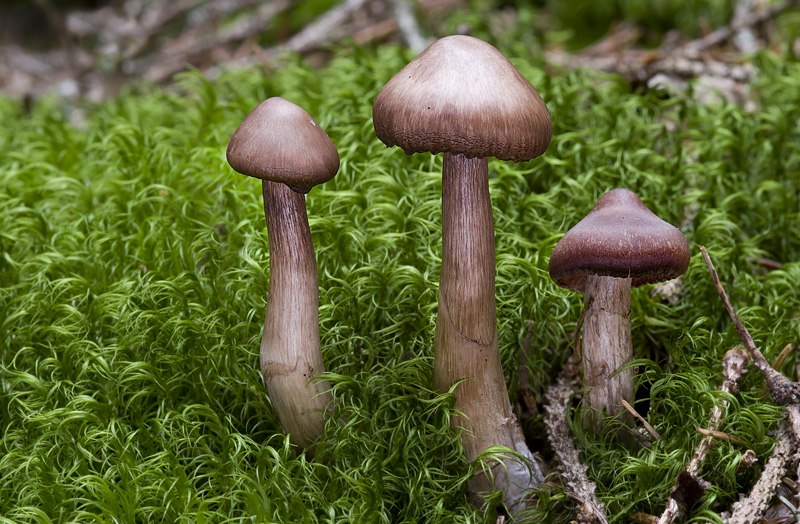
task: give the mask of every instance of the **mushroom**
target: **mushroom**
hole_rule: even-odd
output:
[[[591,211],[558,241],[549,262],[549,273],[557,285],[584,294],[583,337],[581,348],[585,388],[589,389],[583,401],[583,406],[596,411],[586,422],[596,421],[597,412],[605,411],[608,415],[621,417],[628,426],[632,425],[632,418],[621,404],[622,399],[632,404],[634,398],[633,369],[623,369],[632,359],[631,326],[631,287],[673,279],[684,273],[690,262],[689,245],[680,230],[664,221],[649,210],[636,194],[628,189],[613,189],[601,197]]]
[[[493,466],[494,485],[502,491],[508,508],[521,509],[524,492],[544,481],[541,466],[528,448],[511,409],[499,355],[495,297],[495,255],[493,219],[488,182],[488,157],[524,162],[545,152],[553,131],[548,109],[535,89],[495,47],[469,36],[450,36],[437,40],[392,78],[379,93],[372,108],[376,135],[389,147],[397,145],[408,154],[420,152],[444,153],[442,191],[442,228],[443,246],[435,340],[434,388],[448,392],[455,384],[456,410],[463,416],[455,416],[454,423],[463,428],[462,439],[466,457],[471,463],[490,446],[506,446],[523,456],[528,465],[512,459]],[[488,475],[477,475],[469,486],[472,496],[491,487]]]
[[[323,431],[327,408],[332,399],[327,381],[313,379],[325,371],[320,347],[318,313],[318,280],[316,260],[303,195],[315,185],[328,181],[337,173],[339,166],[338,152],[331,140],[306,111],[283,98],[275,97],[261,103],[247,116],[232,136],[227,149],[227,159],[232,168],[240,173],[261,179],[269,243],[270,267],[269,290],[260,356],[262,375],[268,394],[284,433],[288,434],[292,443],[305,448],[320,437]]]

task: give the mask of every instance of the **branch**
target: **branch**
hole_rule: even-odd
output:
[[[682,46],[682,50],[688,54],[697,54],[708,49],[722,44],[733,37],[744,29],[748,29],[763,23],[775,17],[779,14],[791,8],[800,7],[800,1],[796,0],[788,0],[780,3],[775,4],[760,12],[750,9],[748,13],[732,23],[728,25],[722,26],[706,36]]]
[[[708,454],[714,439],[713,435],[719,426],[724,414],[727,401],[723,398],[713,406],[710,414],[709,427],[710,433],[701,440],[696,449],[692,459],[677,479],[665,508],[657,524],[671,524],[686,516],[693,506],[702,496],[708,487],[708,483],[699,477],[700,468]],[[719,390],[725,393],[734,393],[738,391],[738,381],[746,373],[750,358],[749,354],[741,348],[734,348],[725,353],[722,364],[724,380]]]
[[[613,33],[598,43],[578,54],[572,54],[559,50],[548,50],[547,57],[550,62],[571,68],[585,67],[622,75],[630,82],[646,84],[657,75],[682,78],[695,78],[703,76],[731,79],[738,83],[747,83],[755,74],[755,69],[748,64],[740,64],[738,54],[731,58],[710,56],[709,50],[724,43],[742,32],[772,19],[788,9],[800,6],[800,0],[786,0],[763,10],[757,10],[751,7],[727,25],[721,27],[706,36],[676,47],[668,38],[661,47],[653,50],[625,49],[636,37],[636,33],[626,26],[617,27]],[[602,49],[604,53],[597,53],[595,49]]]
[[[790,427],[787,421],[783,420],[778,423],[778,440],[771,456],[765,466],[761,476],[748,497],[741,501],[734,504],[734,509],[728,524],[746,524],[758,522],[767,508],[787,470],[788,464],[793,455],[794,441]]]
[[[800,401],[800,384],[793,382],[770,366],[766,359],[757,347],[747,329],[743,326],[730,301],[721,283],[718,275],[704,246],[700,246],[700,250],[711,274],[715,286],[734,324],[740,339],[752,357],[755,367],[759,369],[764,376],[774,402],[779,405],[796,404]]]
[[[559,462],[559,469],[568,489],[568,495],[579,504],[577,523],[582,524],[607,524],[605,513],[605,505],[596,500],[595,493],[596,485],[586,476],[587,467],[579,461],[579,453],[574,444],[567,422],[570,399],[578,388],[578,382],[575,372],[575,366],[568,363],[559,376],[555,385],[549,387],[545,396],[545,409],[544,422],[547,429],[548,438]]]

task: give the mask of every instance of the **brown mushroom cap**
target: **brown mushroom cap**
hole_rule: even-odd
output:
[[[669,280],[683,274],[689,265],[690,257],[688,242],[678,229],[659,218],[648,209],[635,193],[626,189],[614,189],[602,196],[592,210],[577,224],[565,234],[555,247],[549,263],[549,271],[552,279],[560,286],[582,293],[587,276],[593,275],[631,278],[633,287]]]
[[[284,183],[297,192],[306,193],[314,186],[328,181],[337,173],[339,166],[339,157],[337,149],[329,137],[304,109],[280,97],[273,97],[262,102],[244,119],[231,138],[226,153],[229,164],[237,172],[263,180]]]
[[[373,120],[377,136],[389,147],[397,145],[408,154],[422,152],[461,154],[471,158],[496,157],[503,160],[522,161],[541,155],[548,147],[552,133],[552,124],[547,107],[535,89],[516,69],[506,57],[490,44],[470,36],[449,36],[437,40],[406,66],[385,85],[376,98],[373,108]]]

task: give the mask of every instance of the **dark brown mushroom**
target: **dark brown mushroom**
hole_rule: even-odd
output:
[[[338,152],[332,141],[305,110],[282,98],[275,97],[265,100],[247,116],[233,135],[227,149],[227,161],[238,172],[261,179],[269,242],[270,278],[264,329],[260,350],[262,375],[272,404],[282,428],[294,444],[304,448],[319,438],[323,431],[327,409],[332,399],[327,381],[314,379],[325,371],[320,346],[318,312],[318,281],[317,268],[303,194],[316,185],[331,179],[339,169]]]
[[[433,43],[386,84],[374,102],[373,119],[377,136],[388,146],[398,145],[408,154],[420,152],[444,153],[442,192],[443,248],[435,342],[434,386],[444,392],[457,383],[455,409],[464,414],[453,421],[464,429],[462,439],[467,459],[473,461],[490,446],[507,446],[527,458],[527,466],[511,459],[493,469],[495,486],[503,491],[506,504],[514,511],[523,507],[520,502],[525,491],[540,484],[544,478],[542,468],[527,446],[511,408],[499,357],[495,297],[495,254],[493,221],[488,182],[488,156],[521,162],[543,154],[549,143],[553,129],[547,108],[534,88],[497,49],[477,38],[451,35]],[[472,495],[490,488],[489,478],[480,474],[470,486]]]
[[[651,212],[634,192],[624,189],[615,189],[602,196],[592,210],[558,242],[549,262],[549,273],[557,285],[584,294],[584,322],[581,348],[585,387],[590,389],[582,402],[585,407],[623,418],[628,425],[632,425],[632,418],[621,404],[622,400],[634,403],[633,369],[620,370],[633,359],[630,322],[631,287],[673,279],[684,273],[689,265],[690,255],[688,243],[680,231]],[[594,415],[587,420],[597,420]]]

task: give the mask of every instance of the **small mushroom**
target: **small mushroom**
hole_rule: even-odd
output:
[[[689,246],[681,231],[662,220],[649,210],[634,192],[626,189],[614,189],[602,196],[591,211],[561,238],[555,248],[549,262],[549,273],[557,285],[584,294],[583,340],[581,348],[585,387],[590,389],[582,402],[585,407],[622,418],[628,426],[632,426],[632,418],[621,404],[622,399],[633,404],[634,398],[633,369],[620,370],[633,359],[630,322],[631,300],[631,287],[673,279],[684,273],[690,262]],[[587,420],[597,420],[594,415]]]
[[[315,185],[328,181],[337,173],[339,166],[338,151],[328,136],[305,110],[282,98],[274,97],[261,103],[247,116],[232,136],[227,149],[227,159],[233,169],[243,174],[261,179],[269,243],[270,265],[270,279],[263,336],[260,348],[260,357],[263,380],[282,428],[294,444],[305,448],[322,435],[327,409],[332,399],[327,381],[313,379],[325,371],[320,346],[318,312],[318,280],[316,260],[303,195]]]
[[[527,459],[527,466],[511,459],[493,469],[494,485],[504,493],[504,501],[513,512],[524,507],[520,502],[525,491],[541,483],[544,476],[540,465],[529,450],[511,409],[499,355],[495,297],[495,253],[493,220],[488,181],[488,156],[522,162],[543,154],[549,143],[553,128],[547,108],[534,88],[497,49],[478,39],[466,36],[449,36],[436,41],[399,72],[381,89],[372,108],[376,135],[388,146],[398,145],[408,154],[420,152],[444,153],[442,192],[443,247],[435,341],[434,387],[446,392],[457,383],[455,409],[462,414],[453,421],[464,429],[462,439],[467,460],[473,461],[490,446],[507,446]],[[481,474],[469,486],[473,496],[492,487],[488,478]]]

